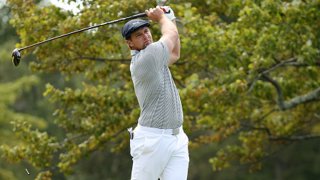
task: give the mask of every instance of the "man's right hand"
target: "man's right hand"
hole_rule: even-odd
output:
[[[161,19],[162,18],[164,17],[164,13],[162,9],[158,6],[155,8],[151,8],[148,10],[146,10],[146,13],[149,19],[155,22],[159,22]]]

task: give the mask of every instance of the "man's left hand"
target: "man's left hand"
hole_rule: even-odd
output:
[[[176,19],[175,14],[174,16],[174,11],[170,8],[172,7],[166,6],[161,6],[161,10],[162,8],[167,18],[171,20],[171,21]]]

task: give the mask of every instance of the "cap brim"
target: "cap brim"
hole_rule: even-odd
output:
[[[128,39],[134,31],[135,31],[143,27],[149,27],[150,25],[150,23],[148,22],[138,22],[140,23],[136,23],[134,26],[130,27],[130,28],[126,33],[125,38]]]

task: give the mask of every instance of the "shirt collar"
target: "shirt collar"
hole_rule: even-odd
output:
[[[138,53],[140,52],[137,50],[131,50],[131,55],[133,56],[137,54]]]

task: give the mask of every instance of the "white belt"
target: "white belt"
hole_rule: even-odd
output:
[[[165,129],[155,128],[142,126],[138,124],[136,128],[138,130],[150,132],[158,134],[163,134],[176,135],[183,131],[182,126],[179,127],[174,129]]]

